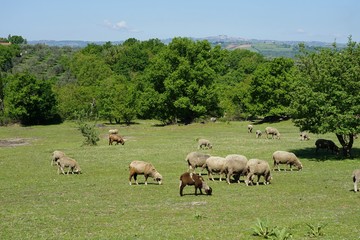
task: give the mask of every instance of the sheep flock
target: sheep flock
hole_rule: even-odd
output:
[[[293,152],[289,152],[282,149],[269,153],[269,161],[262,159],[258,159],[257,155],[247,157],[240,153],[229,153],[223,156],[216,155],[212,155],[213,147],[212,142],[204,138],[196,138],[197,142],[197,146],[193,151],[186,154],[184,168],[179,170],[179,183],[180,196],[184,196],[184,188],[189,185],[195,187],[195,195],[201,194],[212,195],[213,189],[207,184],[206,180],[212,182],[225,180],[227,184],[235,183],[250,186],[256,186],[260,185],[265,186],[273,182],[273,171],[292,171],[296,168],[297,172],[292,174],[301,174],[300,171],[303,170],[303,165],[298,157]],[[132,186],[132,178],[138,186],[137,175],[143,175],[145,180],[144,185],[148,185],[147,181],[149,177],[161,185],[163,181],[163,177],[157,170],[153,164],[145,161],[134,160],[128,162],[129,177],[128,182]],[[78,162],[60,150],[54,150],[51,156],[51,166],[57,166],[58,174],[68,175],[73,174],[80,174],[82,171]],[[281,141],[280,136],[280,131],[274,127],[268,126],[263,130],[257,129],[254,133],[256,139],[266,139],[266,141],[274,141],[275,139]],[[317,153],[322,149],[338,154],[339,149],[332,140],[318,139],[315,143],[315,152]],[[109,146],[113,143],[124,145],[125,141],[123,137],[119,135],[117,129],[110,129],[108,132]],[[353,172],[352,177],[354,188],[354,193],[358,191],[358,182],[360,182],[360,168]],[[308,132],[300,132],[300,141],[309,141],[310,139]],[[254,125],[248,124],[246,130],[249,135],[253,133]],[[205,169],[207,173],[207,178],[202,176]],[[279,168],[281,164],[289,167]],[[212,139],[215,143],[217,139]],[[217,178],[213,177],[217,174]]]

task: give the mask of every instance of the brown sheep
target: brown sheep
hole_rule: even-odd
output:
[[[201,189],[204,189],[206,194],[209,195],[213,194],[212,193],[212,188],[208,186],[202,177],[194,173],[184,172],[180,177],[180,186],[179,184],[180,192],[180,196],[183,196],[183,190],[185,186],[190,185],[194,185],[195,189],[195,195],[197,195],[197,191],[199,188],[200,194],[203,194]]]
[[[59,158],[56,162],[58,166],[58,173],[59,175],[61,171],[62,174],[65,174],[64,170],[67,166],[68,169],[67,174],[72,173],[81,173],[81,169],[78,163],[73,159],[66,156],[62,156],[64,157]]]
[[[316,147],[316,152],[318,152],[318,149],[324,149],[331,150],[332,153],[336,152],[334,153],[338,154],[339,153],[339,149],[333,141],[324,139],[317,139],[315,143]]]
[[[109,134],[109,145],[112,145],[113,141],[114,143],[115,141],[117,146],[120,142],[123,146],[125,143],[124,139],[120,136],[116,134]]]
[[[160,184],[162,184],[162,176],[155,168],[152,164],[147,162],[141,161],[132,161],[129,166],[129,174],[130,172],[129,179],[129,184],[132,185],[131,180],[133,176],[134,179],[136,184],[138,185],[137,179],[137,175],[144,175],[145,179],[145,185],[147,185],[147,181],[148,177],[151,177]]]

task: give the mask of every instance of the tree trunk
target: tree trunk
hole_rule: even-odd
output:
[[[344,157],[348,157],[348,156],[352,157],[351,153],[352,145],[353,147],[354,138],[354,134],[343,135],[337,134],[336,135],[339,141],[343,148],[343,155]]]

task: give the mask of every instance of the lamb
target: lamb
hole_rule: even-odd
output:
[[[358,190],[358,184],[360,181],[360,169],[357,169],[353,171],[352,176],[353,181],[354,185],[354,192],[357,192]]]
[[[120,142],[123,146],[125,143],[124,139],[120,136],[116,134],[109,134],[109,145],[112,145],[113,141],[114,143],[115,141],[117,146]]]
[[[55,150],[52,155],[51,166],[57,165],[56,164],[57,160],[60,158],[65,156],[65,153],[61,151]]]
[[[151,163],[140,161],[134,160],[136,161],[132,161],[129,165],[129,174],[130,172],[129,179],[129,184],[132,185],[131,180],[133,176],[134,179],[136,184],[138,185],[137,179],[137,175],[144,175],[145,179],[145,185],[147,185],[147,181],[148,177],[150,177],[157,181],[159,185],[162,184],[162,176],[155,168]]]
[[[302,170],[303,166],[302,164],[295,154],[291,152],[281,151],[275,151],[272,156],[274,163],[274,170],[276,165],[278,167],[278,171],[280,171],[279,163],[280,164],[285,164],[289,165],[290,170],[292,171],[292,167],[293,165],[297,167],[298,170]]]
[[[310,140],[309,134],[306,132],[301,132],[300,135],[300,139],[301,141]]]
[[[252,133],[253,127],[254,126],[250,124],[247,126],[248,132],[248,133]]]
[[[189,168],[188,172],[192,170],[195,174],[195,169],[198,167],[203,167],[206,161],[206,159],[210,157],[210,155],[199,152],[191,152],[186,156],[185,161],[187,161]],[[202,171],[204,168],[201,169],[201,170]],[[201,171],[200,174],[201,176]]]
[[[180,186],[179,184],[180,192],[180,196],[183,196],[183,190],[185,186],[190,185],[194,185],[195,189],[195,195],[197,195],[197,191],[199,188],[200,193],[203,194],[202,191],[203,188],[208,196],[212,194],[212,188],[207,185],[207,184],[202,177],[194,173],[184,172],[180,177]]]
[[[208,180],[209,178],[209,181],[211,176],[211,180],[214,181],[213,175],[211,174],[215,173],[219,173],[220,175],[219,179],[220,181],[222,180],[221,175],[224,171],[223,167],[226,160],[225,158],[216,156],[209,156],[211,157],[207,158],[205,163],[202,168],[206,168],[208,172]]]
[[[257,138],[261,137],[262,133],[262,131],[260,130],[256,130],[255,134],[256,132],[256,138]]]
[[[246,176],[247,172],[247,163],[248,161],[246,157],[242,155],[234,154],[230,154],[225,157],[226,161],[225,161],[223,169],[227,176],[227,178],[226,179],[228,184],[230,184],[230,177],[234,175],[235,175],[237,180],[238,180],[238,183],[240,183],[240,176]]]
[[[251,180],[251,185],[252,183],[253,177],[256,175],[258,177],[257,181],[257,185],[259,185],[259,181],[261,176],[265,177],[264,178],[264,184],[270,184],[270,182],[271,178],[272,180],[270,167],[267,161],[256,159],[250,159],[247,164],[247,171],[248,171],[246,180],[245,181],[246,185],[248,186]]]
[[[118,134],[118,129],[110,129],[109,132],[109,134]]]
[[[60,172],[65,175],[65,173],[64,169],[67,168],[68,168],[67,174],[72,173],[81,173],[81,169],[79,165],[76,160],[73,159],[69,157],[65,156],[64,156],[60,158],[56,161],[56,162],[58,166],[58,174],[60,174]]]
[[[212,145],[209,140],[205,139],[198,139],[198,149],[206,148],[211,149],[212,149]]]
[[[324,139],[317,139],[315,143],[316,147],[316,151],[317,153],[320,148],[323,149],[331,150],[332,153],[336,152],[334,153],[338,154],[339,153],[339,149],[333,141]]]
[[[280,139],[280,135],[279,131],[275,128],[271,127],[266,127],[265,131],[267,139],[268,137],[268,135],[272,135],[273,140],[274,138],[274,137],[278,139]]]

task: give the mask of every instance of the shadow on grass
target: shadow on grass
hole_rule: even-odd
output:
[[[341,149],[339,155],[323,149],[319,149],[318,153],[315,151],[315,147],[308,147],[310,148],[297,149],[289,150],[289,151],[294,153],[298,158],[306,158],[310,160],[311,161],[328,161],[328,160],[332,161],[336,161],[348,159],[352,159],[356,158],[360,156],[360,149],[358,148],[353,148],[351,151],[351,157],[345,157],[342,155],[342,151]]]

